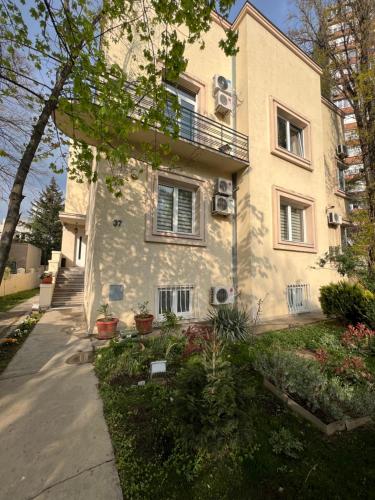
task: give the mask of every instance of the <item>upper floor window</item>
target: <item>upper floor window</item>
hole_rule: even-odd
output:
[[[274,249],[308,252],[316,252],[314,202],[312,198],[288,191],[278,187],[273,187],[274,227]]]
[[[195,194],[193,190],[182,189],[182,188],[159,184],[158,191],[157,220],[157,231],[187,234],[193,234],[194,212]]]
[[[291,204],[287,204],[282,202],[280,206],[280,221],[281,239],[282,241],[301,242],[305,242],[305,231],[304,212],[303,208],[298,207]]]
[[[342,168],[338,167],[337,171],[338,179],[338,189],[343,192],[345,192],[346,185],[345,184],[345,170]]]
[[[278,128],[278,145],[292,153],[302,157],[304,156],[303,129],[294,124],[280,113],[277,118]]]
[[[344,118],[344,124],[355,123],[356,121],[355,114],[347,114]]]
[[[146,241],[194,246],[206,246],[205,237],[205,180],[185,175],[172,173],[161,169],[156,172],[148,171],[148,189],[149,209],[146,213],[146,230],[145,237]]]
[[[279,102],[275,99],[271,98],[271,153],[307,169],[311,170],[311,130],[310,122],[299,114]]]
[[[175,95],[180,106],[179,126],[180,130],[179,136],[189,140],[194,140],[195,121],[194,114],[197,108],[196,94],[171,85],[166,82],[165,87],[169,93]],[[174,112],[171,105],[167,105],[167,112],[169,116],[173,118]]]

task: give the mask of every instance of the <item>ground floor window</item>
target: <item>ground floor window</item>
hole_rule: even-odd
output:
[[[287,286],[287,297],[288,307],[289,313],[294,314],[310,311],[310,284],[291,284]]]
[[[193,305],[194,303],[194,285],[180,285],[178,286],[168,286],[158,287],[157,294],[157,305],[156,309],[158,314],[158,319],[163,319],[163,314],[166,312],[174,312],[178,317],[189,318],[193,317],[194,309]]]

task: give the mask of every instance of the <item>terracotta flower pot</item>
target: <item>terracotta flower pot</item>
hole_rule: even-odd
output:
[[[137,316],[134,317],[135,322],[138,333],[142,335],[147,334],[152,332],[152,328],[154,317],[153,315],[148,315],[147,317]]]
[[[113,319],[109,320],[100,319],[96,321],[96,324],[98,332],[97,337],[99,339],[109,339],[114,337],[116,333],[117,329],[118,321],[120,321],[116,318],[111,318]]]
[[[52,276],[47,276],[43,278],[42,279],[41,283],[44,284],[52,284],[53,279]]]

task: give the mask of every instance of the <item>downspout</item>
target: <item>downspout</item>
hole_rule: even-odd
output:
[[[232,271],[232,280],[233,286],[235,293],[235,299],[237,302],[238,288],[238,267],[237,244],[237,173],[232,173],[233,198],[234,202],[233,204],[232,227],[232,261],[231,265]],[[231,60],[232,66],[232,84],[233,94],[232,123],[233,129],[236,130],[237,128],[237,122],[236,111],[237,105],[236,82],[236,55],[233,55]]]

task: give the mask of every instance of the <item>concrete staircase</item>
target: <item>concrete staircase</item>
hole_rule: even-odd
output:
[[[60,268],[57,277],[51,306],[52,308],[67,307],[79,307],[83,305],[84,283],[84,268],[78,267],[73,267],[71,268]]]

